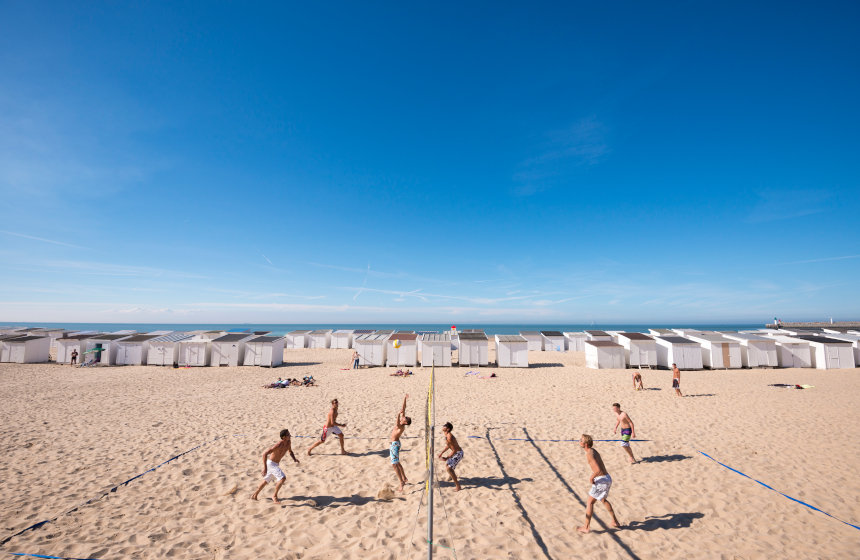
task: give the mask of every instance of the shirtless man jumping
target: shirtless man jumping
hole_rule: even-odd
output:
[[[586,522],[584,526],[577,527],[577,531],[584,533],[590,533],[590,522],[592,517],[594,502],[601,501],[609,512],[612,518],[612,527],[616,528],[620,527],[614,511],[610,503],[607,499],[608,494],[611,487],[612,481],[606,470],[603,462],[598,452],[593,449],[593,440],[590,435],[582,434],[580,441],[580,445],[585,451],[588,463],[592,470],[592,474],[590,478],[591,487],[585,513],[586,517]]]
[[[308,449],[307,454],[310,456],[313,449],[325,442],[329,433],[332,433],[338,436],[341,449],[341,454],[346,455],[347,453],[344,448],[344,436],[340,428],[342,427],[346,427],[346,423],[337,423],[338,407],[338,399],[331,400],[331,410],[328,412],[326,421],[319,441],[315,443]]]
[[[673,375],[672,386],[676,393],[676,396],[682,397],[683,396],[680,390],[680,378],[681,376],[680,371],[675,363],[673,363],[672,366]]]
[[[286,453],[289,453],[296,464],[299,464],[291,448],[291,437],[288,429],[283,429],[280,433],[281,440],[265,451],[263,455],[263,468],[262,472],[263,480],[251,497],[253,500],[257,500],[260,492],[266,485],[269,481],[277,481],[275,487],[272,499],[276,504],[280,504],[278,493],[285,480],[285,476],[283,472],[280,468],[279,463]]]
[[[625,450],[629,457],[629,462],[632,464],[637,463],[630,447],[630,439],[635,437],[635,426],[628,414],[622,411],[619,403],[614,403],[612,407],[617,416],[617,421],[612,434],[616,434],[620,424],[621,429],[621,447]]]
[[[408,393],[404,398],[402,407],[395,417],[395,425],[391,433],[390,454],[390,460],[400,483],[399,491],[403,492],[404,486],[408,481],[406,477],[402,466],[400,463],[399,454],[401,446],[400,438],[405,430],[405,427],[411,425],[411,419],[405,415],[406,405]]]
[[[455,485],[455,491],[461,491],[461,486],[454,470],[462,459],[463,452],[456,439],[452,434],[453,426],[450,422],[446,422],[442,429],[445,436],[447,445],[439,455],[440,459],[446,460],[446,470],[451,478]],[[447,458],[443,456],[444,452],[450,448],[451,452]]]

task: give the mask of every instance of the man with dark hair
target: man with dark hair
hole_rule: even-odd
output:
[[[78,352],[77,349],[73,349],[72,353],[71,354],[70,365],[75,366],[77,363]]]
[[[272,499],[276,504],[280,504],[278,493],[285,480],[285,476],[279,465],[280,461],[288,451],[296,464],[299,463],[294,454],[291,448],[291,436],[287,429],[280,430],[280,441],[275,444],[266,450],[263,455],[263,470],[262,472],[263,480],[251,498],[256,501],[260,492],[266,485],[269,481],[276,481],[274,492]]]
[[[675,363],[673,363],[672,366],[673,375],[672,386],[676,393],[676,396],[682,397],[683,396],[680,390],[680,371]]]
[[[626,412],[622,411],[619,403],[614,403],[612,407],[617,416],[617,421],[613,433],[616,434],[620,424],[621,430],[621,447],[625,450],[629,457],[629,462],[632,464],[637,463],[630,447],[630,443],[631,438],[635,438],[635,427],[633,421]]]
[[[455,485],[455,491],[462,490],[454,470],[462,459],[463,452],[452,432],[453,426],[450,422],[446,422],[442,429],[445,436],[447,444],[438,457],[446,461],[446,470],[451,478]],[[452,451],[447,458],[442,456],[448,448]]]
[[[390,454],[390,460],[400,483],[399,491],[403,492],[405,483],[408,482],[399,458],[399,454],[401,446],[400,438],[405,430],[405,426],[411,425],[411,419],[405,415],[406,405],[408,394],[404,398],[402,407],[395,417],[395,425],[391,433]]]
[[[592,486],[589,492],[589,497],[586,508],[586,521],[585,525],[577,528],[578,532],[585,533],[590,532],[590,523],[592,516],[594,503],[599,500],[603,503],[610,514],[612,518],[612,527],[618,528],[620,526],[610,502],[606,499],[612,484],[612,480],[606,470],[602,459],[597,451],[593,449],[593,440],[591,435],[583,434],[580,440],[580,446],[585,450],[587,462],[592,469],[592,474],[590,478],[590,482]]]
[[[338,436],[341,449],[341,454],[347,454],[344,448],[344,436],[341,427],[346,427],[346,423],[337,423],[338,407],[338,400],[334,398],[331,402],[331,408],[327,415],[326,423],[323,428],[320,440],[315,443],[308,449],[307,454],[310,456],[313,449],[325,442],[327,437],[328,433],[333,433]]]

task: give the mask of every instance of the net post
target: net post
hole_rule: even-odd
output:
[[[435,449],[434,445],[435,427],[435,394],[434,379],[435,365],[431,369],[429,398],[430,404],[428,408],[429,438],[429,447],[428,452],[429,456],[428,489],[428,534],[427,538],[428,544],[428,560],[432,560],[433,554],[433,491],[434,469]]]

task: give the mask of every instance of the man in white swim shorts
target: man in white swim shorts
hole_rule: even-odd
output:
[[[280,461],[286,453],[289,453],[296,464],[299,463],[294,454],[291,448],[291,437],[288,429],[283,429],[280,433],[281,440],[265,451],[263,455],[263,470],[262,472],[263,480],[251,498],[257,501],[260,491],[270,482],[276,482],[274,493],[272,499],[276,504],[280,503],[278,493],[285,480],[285,476],[279,465]]]
[[[585,525],[577,528],[580,533],[590,533],[590,523],[592,516],[594,503],[599,500],[603,503],[610,514],[612,519],[612,527],[616,528],[620,527],[611,504],[607,499],[608,494],[611,488],[612,480],[606,471],[603,461],[598,452],[593,449],[593,440],[590,435],[582,434],[580,441],[580,446],[585,450],[588,463],[592,470],[592,474],[589,482],[593,485],[589,491],[589,497],[586,508],[586,521]]]
[[[310,456],[313,449],[322,444],[326,441],[328,434],[335,434],[339,439],[341,450],[341,454],[346,455],[347,453],[344,448],[344,436],[341,427],[346,427],[346,423],[337,423],[338,407],[338,399],[331,400],[331,408],[327,415],[327,418],[323,428],[320,440],[315,443],[308,449],[307,454]]]

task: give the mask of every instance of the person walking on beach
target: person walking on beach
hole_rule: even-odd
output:
[[[356,349],[353,353],[352,358],[353,362],[352,363],[352,369],[358,369],[359,363],[359,354]]]
[[[672,386],[675,391],[676,396],[682,397],[683,396],[680,390],[680,380],[681,376],[680,371],[675,363],[672,364],[673,375]]]
[[[607,499],[612,483],[612,480],[606,470],[600,454],[593,447],[593,440],[591,435],[583,434],[580,440],[580,445],[585,451],[587,461],[592,470],[592,474],[590,478],[591,487],[585,513],[586,521],[585,526],[577,527],[577,531],[584,533],[589,533],[594,504],[597,500],[602,502],[610,514],[612,519],[612,527],[616,528],[620,527],[614,511],[610,503]]]
[[[399,491],[403,492],[404,486],[408,481],[400,461],[399,456],[401,446],[400,439],[407,426],[411,425],[411,418],[405,415],[408,394],[406,394],[403,401],[402,407],[396,415],[394,427],[391,432],[390,455],[390,460],[396,474],[400,483]]]
[[[613,434],[617,433],[619,426],[621,427],[621,446],[629,456],[629,462],[634,465],[636,462],[630,447],[630,439],[635,437],[635,427],[633,421],[626,412],[622,411],[619,403],[614,403],[612,407],[617,416],[617,419]]]
[[[325,442],[329,433],[335,434],[339,439],[341,450],[341,454],[345,455],[347,454],[344,448],[344,436],[340,428],[342,427],[346,427],[346,423],[337,423],[338,407],[338,399],[331,400],[331,408],[327,415],[327,419],[323,428],[320,440],[312,445],[306,453],[310,456],[313,449]]]
[[[461,487],[455,472],[455,469],[463,457],[463,452],[452,432],[453,426],[450,422],[446,422],[442,429],[446,439],[446,446],[439,455],[439,458],[446,461],[446,470],[455,485],[455,491],[460,491]],[[447,458],[442,456],[449,448],[451,452]]]
[[[636,370],[633,374],[633,384],[634,390],[644,390],[643,382],[641,374],[639,370]]]
[[[70,365],[73,366],[77,364],[77,361],[78,353],[77,349],[73,349],[71,356]]]
[[[280,504],[278,493],[285,480],[285,475],[281,469],[279,463],[286,453],[289,453],[296,464],[299,464],[291,448],[291,437],[287,428],[280,431],[280,441],[275,444],[266,450],[263,455],[263,468],[262,472],[263,480],[251,497],[252,500],[257,500],[260,492],[268,482],[276,482],[274,493],[272,499],[274,503]]]

